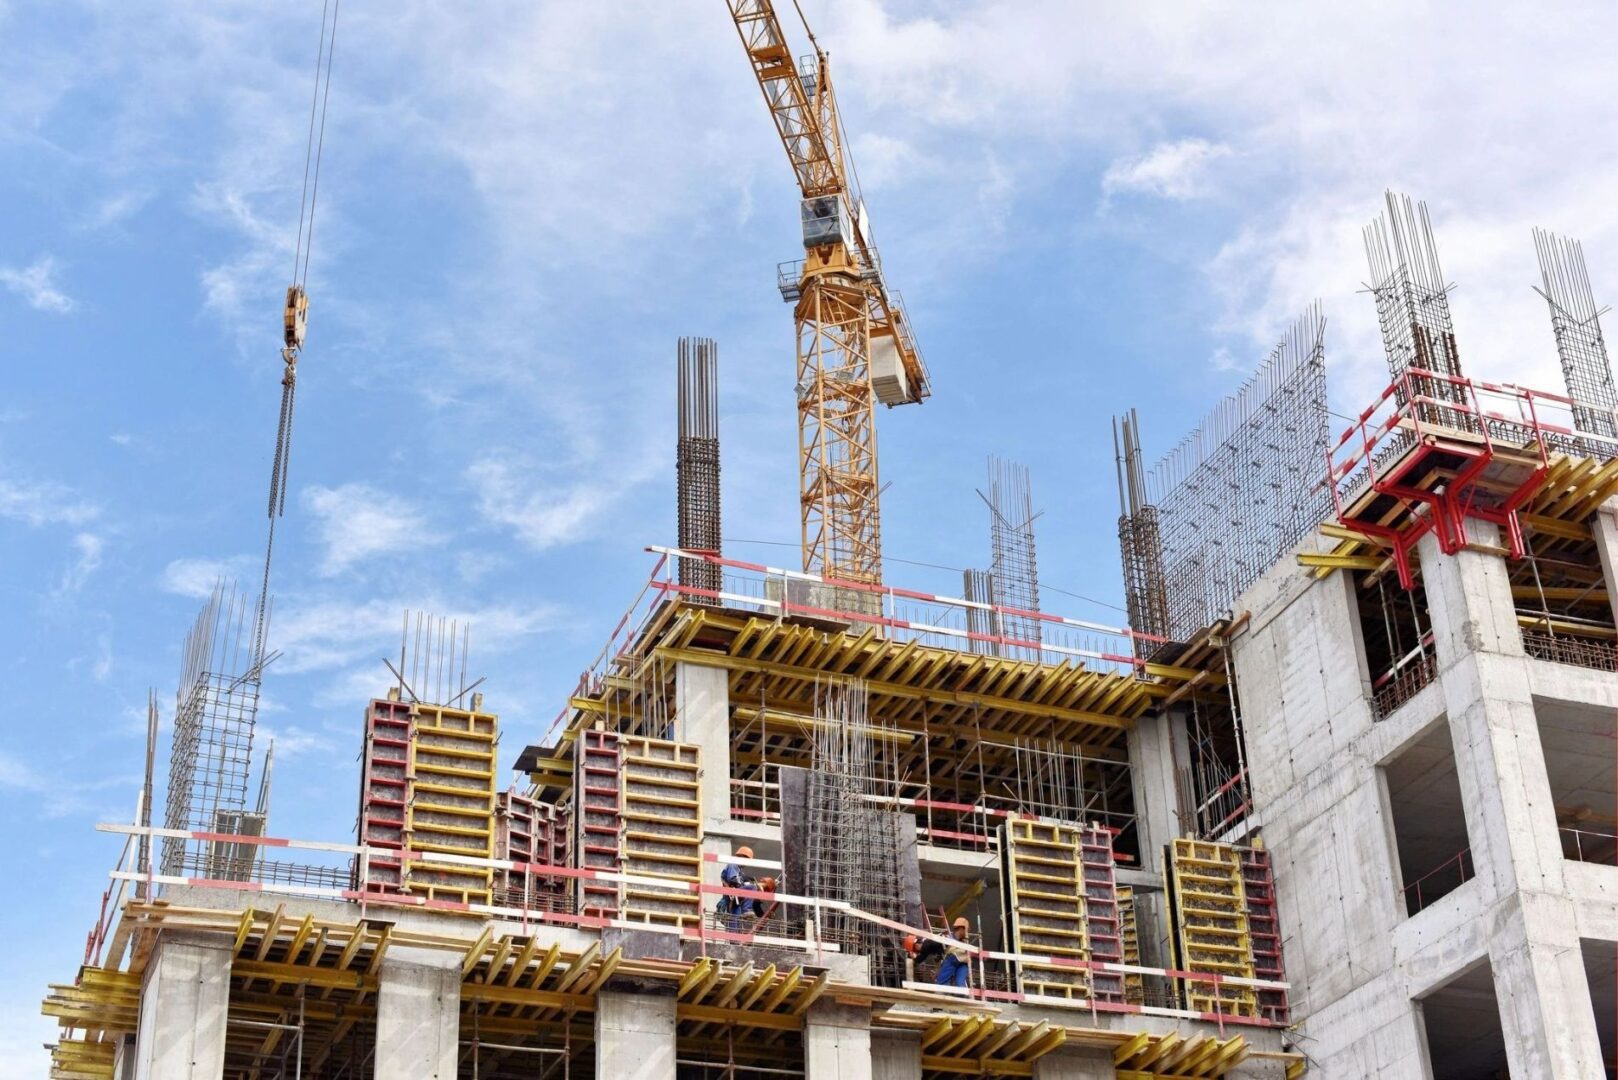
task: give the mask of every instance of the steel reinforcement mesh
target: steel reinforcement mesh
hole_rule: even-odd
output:
[[[1319,482],[1329,438],[1323,338],[1326,322],[1318,303],[1307,310],[1248,382],[1221,403],[1150,472],[1149,485],[1157,511],[1167,623],[1165,637],[1183,642],[1220,617],[1247,587],[1328,515],[1329,495]]]

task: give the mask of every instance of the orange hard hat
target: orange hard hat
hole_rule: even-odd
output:
[[[741,846],[735,850],[734,855],[739,858],[754,858],[753,850],[747,846]]]
[[[917,950],[917,937],[913,934],[906,934],[903,940],[904,948],[907,953],[914,954]]]
[[[969,929],[969,922],[964,916],[955,918],[952,925],[954,929],[961,930],[965,930]]]
[[[775,891],[777,884],[776,879],[772,876],[764,876],[759,881],[759,886],[762,891],[771,892]]]

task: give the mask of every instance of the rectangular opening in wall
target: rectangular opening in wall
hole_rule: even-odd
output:
[[[1490,965],[1483,961],[1424,997],[1420,1002],[1433,1080],[1489,1080],[1508,1076],[1506,1049]]]
[[[1358,571],[1354,573],[1355,594],[1371,689],[1374,718],[1380,720],[1387,717],[1432,681],[1437,671],[1433,653],[1432,625],[1418,566],[1413,588],[1407,590],[1400,585],[1398,579],[1386,571]]]
[[[1536,698],[1534,703],[1549,785],[1565,858],[1618,867],[1618,819],[1613,813],[1618,801],[1618,769],[1614,768],[1615,736],[1612,710]]]
[[[1401,893],[1407,915],[1413,915],[1454,890],[1474,875],[1462,799],[1447,719],[1440,719],[1381,766],[1393,823]]]
[[[1595,542],[1588,526],[1559,520],[1531,520],[1525,535],[1525,558],[1507,562],[1518,623],[1526,652],[1538,659],[1607,671],[1618,670],[1613,610]]]
[[[1618,1077],[1618,1066],[1614,1066],[1618,1053],[1618,943],[1609,941],[1585,940],[1580,944],[1593,1007],[1604,1067],[1603,1076],[1611,1080]]]

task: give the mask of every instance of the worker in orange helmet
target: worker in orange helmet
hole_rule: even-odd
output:
[[[740,930],[740,920],[743,915],[762,916],[764,908],[762,901],[754,898],[726,895],[721,895],[715,909],[726,918],[727,927],[733,932]],[[756,881],[736,862],[726,864],[721,873],[721,882],[725,887],[735,889],[757,889],[760,883]],[[754,859],[753,849],[745,845],[734,849],[733,858],[740,860]],[[765,879],[770,881],[772,892],[774,884],[773,879]]]
[[[935,980],[938,985],[951,985],[962,988],[969,987],[969,948],[967,942],[970,926],[965,916],[954,919],[949,935],[950,943],[947,947]]]

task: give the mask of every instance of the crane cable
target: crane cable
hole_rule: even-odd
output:
[[[253,670],[260,669],[265,661],[265,643],[269,610],[269,583],[277,518],[284,515],[296,388],[297,363],[303,345],[308,303],[306,286],[313,235],[328,106],[337,23],[341,0],[325,0],[315,65],[298,227],[293,264],[292,285],[288,288],[284,316],[282,395],[267,506],[269,524],[262,582],[255,621]]]

